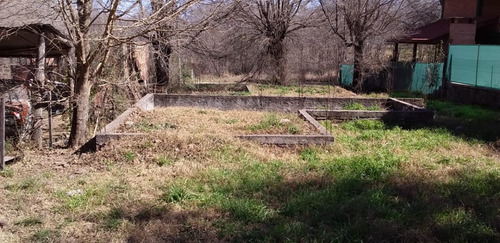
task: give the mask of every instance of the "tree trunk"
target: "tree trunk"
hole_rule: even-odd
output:
[[[84,144],[87,138],[87,128],[89,115],[90,97],[90,92],[92,85],[90,78],[91,71],[90,66],[92,62],[89,58],[90,46],[88,35],[88,27],[91,22],[92,6],[93,0],[77,0],[78,16],[78,22],[77,41],[75,46],[76,66],[76,75],[74,87],[73,108],[73,113],[69,143],[71,147],[75,148]]]
[[[70,136],[70,146],[75,147],[82,145],[86,142],[87,138],[87,128],[89,116],[90,102],[90,98],[91,84],[89,79],[90,77],[90,72],[89,68],[86,64],[82,64],[78,63],[76,72],[79,74],[76,80],[75,89],[75,94],[73,108],[72,124]]]
[[[353,78],[353,86],[356,92],[362,92],[363,88],[364,79],[363,66],[363,53],[364,44],[363,42],[359,42],[354,45],[354,57]]]
[[[172,46],[168,42],[168,38],[167,33],[160,31],[156,31],[152,37],[152,44],[154,51],[153,57],[155,64],[156,77],[157,85],[161,85],[168,86],[170,81],[169,77],[170,57],[172,53]],[[153,13],[166,14],[170,14],[173,10],[175,4],[164,3],[164,0],[152,0],[151,5]],[[170,29],[172,26],[164,26],[164,28]],[[164,4],[169,4],[165,9]],[[161,10],[164,13],[160,13]]]
[[[269,46],[269,54],[271,55],[273,68],[272,72],[273,74],[272,79],[272,83],[281,85],[286,83],[286,77],[285,66],[286,62],[284,57],[285,53],[284,47],[283,45],[283,41],[279,40]]]
[[[153,37],[153,45],[154,53],[153,57],[155,62],[156,80],[158,85],[169,85],[169,71],[170,57],[172,53],[172,49],[170,45],[161,42],[160,40],[162,35],[158,34]]]
[[[43,121],[43,108],[39,105],[43,100],[44,91],[45,75],[45,59],[46,43],[44,34],[40,33],[38,44],[37,66],[36,73],[36,84],[37,92],[35,100],[37,104],[35,104],[37,107],[34,112],[33,117],[34,115],[33,127],[34,125],[33,139],[37,148],[42,150],[43,146],[43,133],[42,129]]]

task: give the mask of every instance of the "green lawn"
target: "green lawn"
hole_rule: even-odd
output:
[[[226,134],[174,133],[189,124],[179,123],[177,129],[156,130],[145,137],[136,137],[115,142],[95,154],[85,155],[73,162],[76,170],[84,169],[86,173],[75,176],[72,170],[55,170],[50,167],[31,167],[40,157],[26,158],[24,162],[12,166],[0,176],[1,194],[0,203],[12,225],[0,233],[0,239],[17,239],[21,241],[60,241],[83,240],[144,242],[185,241],[329,242],[334,241],[447,241],[460,242],[475,241],[500,242],[500,164],[499,153],[486,138],[470,136],[462,130],[444,126],[460,124],[465,127],[474,122],[496,121],[499,112],[431,100],[428,106],[452,122],[409,128],[385,124],[381,121],[363,120],[341,123],[323,122],[337,140],[331,146],[290,147],[263,146],[236,139]],[[255,120],[256,127],[269,123],[271,115]],[[76,189],[82,189],[75,196],[67,193]],[[193,114],[201,113],[193,109]]]

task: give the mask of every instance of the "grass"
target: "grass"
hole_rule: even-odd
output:
[[[252,95],[289,96],[295,96],[318,97],[352,97],[357,96],[351,92],[340,87],[335,87],[328,85],[306,85],[302,86],[296,85],[275,85],[261,84],[259,85],[252,85]]]
[[[273,113],[270,114],[265,116],[258,124],[252,125],[247,126],[248,129],[254,132],[267,133],[277,133],[277,132],[273,130],[283,131],[292,134],[298,134],[301,132],[299,127],[297,125],[290,123],[292,122],[288,119],[284,120],[286,118],[280,119],[277,114]]]
[[[348,103],[350,104],[346,104],[343,108],[345,110],[360,110],[377,111],[381,111],[382,109],[378,106],[372,106],[366,107],[362,104],[358,103]]]
[[[437,125],[444,127],[459,135],[469,138],[481,140],[481,141],[492,142],[500,141],[500,126],[497,125],[500,120],[500,111],[488,109],[483,107],[472,105],[463,105],[454,103],[447,101],[433,100],[429,100],[427,105],[428,109],[432,110],[437,114],[436,121]],[[498,147],[500,150],[500,142]]]
[[[288,128],[278,122],[287,114],[273,113],[220,112],[216,110],[175,108],[155,114],[137,114],[151,117],[149,122],[161,124],[180,124],[177,129],[160,129],[143,136],[114,141],[94,154],[80,155],[64,154],[64,150],[42,153],[27,151],[23,161],[6,167],[15,175],[0,177],[0,204],[4,213],[1,217],[12,223],[0,231],[0,242],[26,242],[117,241],[121,242],[196,241],[276,242],[409,241],[495,242],[500,240],[498,221],[500,206],[499,154],[484,141],[468,137],[440,125],[408,129],[374,120],[360,120],[341,123],[324,122],[337,139],[333,145],[288,147],[264,146],[236,139],[231,134],[251,131],[249,126],[259,127],[259,131]],[[487,121],[496,116],[482,112],[456,117],[445,108],[441,116],[472,122],[482,116]],[[58,161],[70,161],[63,170],[48,166]],[[79,195],[67,193],[81,188]]]
[[[312,134],[316,133],[314,127],[294,114],[290,114],[277,112],[273,113],[254,111],[246,111],[242,110],[230,111],[225,111],[210,109],[202,109],[171,107],[169,108],[159,109],[152,112],[142,112],[134,114],[129,121],[133,124],[143,124],[145,119],[150,126],[155,127],[164,124],[180,124],[174,129],[169,129],[149,130],[148,133],[160,133],[164,132],[170,134],[205,134],[221,136],[229,136],[255,134]],[[124,125],[120,128],[122,132],[147,132],[140,127]]]

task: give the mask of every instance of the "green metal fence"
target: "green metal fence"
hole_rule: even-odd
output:
[[[399,62],[393,62],[388,70],[388,71],[392,77],[392,89],[395,91],[406,91],[417,92],[425,94],[431,94],[438,90],[442,85],[444,63],[421,63]],[[348,87],[352,85],[353,79],[353,65],[341,65],[341,84]],[[379,87],[381,90],[387,87]]]
[[[447,77],[450,82],[460,83],[462,84],[485,88],[500,89],[500,46],[484,45],[451,45],[449,49],[449,56],[447,66]]]
[[[350,87],[353,83],[353,65],[341,65],[341,80],[340,82],[342,86],[346,87]]]

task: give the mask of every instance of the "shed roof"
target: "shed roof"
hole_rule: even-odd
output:
[[[0,57],[36,57],[37,53],[39,35],[43,33],[46,38],[46,55],[50,57],[63,55],[71,47],[66,37],[59,31],[51,25],[47,24],[30,24],[17,27],[0,27],[0,32],[3,38],[0,38]]]

